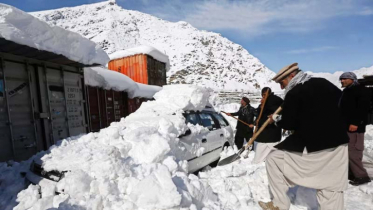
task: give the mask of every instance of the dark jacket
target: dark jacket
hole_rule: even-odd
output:
[[[258,128],[259,128],[263,125],[268,118],[268,116],[272,114],[280,107],[283,102],[283,99],[271,93],[268,97],[264,107],[262,115],[260,121],[259,119]],[[275,124],[271,124],[267,126],[257,138],[255,141],[257,142],[266,143],[270,143],[277,142],[281,140],[281,128],[276,126]],[[257,113],[260,113],[261,109],[261,104],[257,109]]]
[[[341,95],[341,90],[325,79],[321,78],[312,78],[303,84],[299,84],[289,91],[285,97],[282,107],[282,119],[276,124],[281,128],[294,131],[295,132],[275,147],[281,150],[300,152],[302,152],[306,146],[308,152],[313,152],[336,147],[348,143],[349,139],[345,130],[344,124],[338,107],[339,99]]]
[[[346,87],[343,91],[342,96],[340,100],[340,107],[343,119],[346,124],[346,130],[347,132],[350,124],[354,125],[359,127],[356,132],[360,133],[364,133],[367,121],[367,116],[369,111],[370,105],[370,99],[371,95],[367,88],[361,85],[352,85],[354,86]]]
[[[256,110],[252,107],[249,105],[248,105],[244,107],[241,106],[238,112],[232,113],[230,114],[233,116],[238,116],[238,119],[243,121],[248,124],[254,124],[254,117],[256,114]],[[251,128],[248,126],[238,121],[237,124],[236,129],[237,127],[237,133],[238,135],[242,134],[253,133],[253,128]]]

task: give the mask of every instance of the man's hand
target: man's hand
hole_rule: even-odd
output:
[[[269,124],[272,124],[274,122],[273,118],[273,114],[269,115],[268,117],[270,120]]]
[[[252,128],[255,126],[253,124],[249,124],[249,127]]]
[[[357,130],[358,126],[352,125],[352,123],[349,127],[349,131],[352,132],[358,131]]]
[[[233,116],[229,113],[224,113],[228,116]]]

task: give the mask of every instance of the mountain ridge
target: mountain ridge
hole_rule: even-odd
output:
[[[80,34],[97,43],[109,54],[119,50],[123,50],[141,45],[147,45],[152,46],[168,55],[170,59],[171,68],[167,75],[169,84],[195,84],[219,90],[231,90],[256,92],[265,86],[269,86],[275,89],[279,89],[271,79],[275,74],[240,45],[236,44],[217,33],[196,29],[188,23],[181,21],[174,23],[137,11],[123,9],[112,1],[98,3],[30,13],[51,25],[56,25]]]

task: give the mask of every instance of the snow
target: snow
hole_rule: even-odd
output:
[[[51,26],[35,17],[9,5],[3,4],[0,3],[0,37],[5,39],[11,41],[34,48],[51,52],[63,55],[72,60],[86,65],[95,64],[100,64],[105,65],[109,60],[109,58],[105,51],[98,45],[86,38],[85,38],[77,33],[66,30],[56,26]]]
[[[177,107],[183,110],[200,110],[204,109],[208,101],[209,97],[209,93],[207,90],[200,88],[193,88],[192,89],[193,85],[169,85],[163,87],[163,91],[156,93],[154,97],[157,101],[168,104],[172,104]],[[190,98],[189,95],[193,95],[195,97]],[[171,94],[175,92],[179,94]]]
[[[170,63],[169,59],[167,55],[161,52],[155,48],[151,46],[150,46],[142,45],[144,46],[140,46],[124,50],[117,51],[109,55],[111,61],[116,59],[123,58],[135,55],[142,54],[149,55],[155,59],[166,64],[166,70],[167,72],[170,68]]]
[[[36,185],[31,184],[27,189],[22,190],[24,179],[19,175],[19,171],[27,171],[32,158],[26,162],[14,163],[10,167],[5,163],[0,163],[0,209],[61,209],[65,210],[80,209],[140,209],[227,210],[260,210],[257,201],[270,201],[265,163],[251,164],[255,153],[251,151],[247,159],[241,159],[231,164],[201,171],[198,176],[186,173],[187,163],[183,158],[182,146],[176,137],[185,131],[186,127],[181,112],[189,107],[197,110],[208,103],[202,95],[208,97],[209,90],[187,85],[181,85],[174,88],[168,86],[157,94],[156,100],[143,103],[139,110],[120,122],[114,123],[109,127],[98,132],[64,140],[55,145],[47,152],[39,154],[44,163],[44,169],[51,170],[69,171],[61,181],[54,185],[49,183],[43,183]],[[350,185],[345,194],[345,205],[347,210],[361,210],[372,209],[373,201],[373,182],[357,187]],[[315,190],[302,187],[293,187],[288,193],[292,202],[291,210],[317,210],[317,205]],[[364,163],[373,163],[373,159],[368,156],[373,156],[373,125],[368,125],[365,137],[365,148]],[[220,104],[216,109],[232,112],[237,111],[239,104]],[[221,157],[229,156],[237,152],[237,147],[226,149],[221,153]],[[183,95],[183,103],[174,102],[168,99],[179,96]],[[192,127],[192,133],[204,130],[197,127]],[[165,99],[158,98],[164,95],[171,95]],[[64,192],[55,196],[54,191]]]
[[[102,67],[88,67],[84,69],[84,74],[85,84],[89,86],[95,87],[99,87],[103,88],[107,90],[123,91],[127,92],[129,97],[132,98],[138,97],[145,98],[153,98],[154,94],[162,89],[162,87],[151,85],[147,85],[139,83],[134,82],[132,79],[125,75]]]
[[[319,77],[324,78],[328,80],[337,86],[337,87],[342,88],[341,85],[339,78],[344,72],[342,71],[336,71],[338,72],[330,73],[320,72],[316,73],[312,72],[305,72],[314,76],[315,77]],[[353,72],[357,75],[358,80],[359,79],[361,79],[366,75],[373,75],[373,66],[369,67],[365,67],[357,70],[350,71]]]
[[[143,103],[139,110],[127,117],[98,132],[63,140],[56,145],[51,147],[41,158],[44,170],[49,171],[53,170],[66,171],[64,178],[55,184],[42,183],[38,185],[31,185],[26,189],[18,193],[17,200],[18,204],[14,209],[47,209],[51,208],[72,209],[129,209],[170,209],[174,208],[197,209],[208,208],[219,205],[216,197],[209,187],[200,182],[196,176],[186,174],[187,164],[182,157],[185,152],[184,145],[180,143],[177,137],[186,131],[185,119],[182,114],[183,110],[201,110],[207,105],[209,91],[203,88],[189,85],[178,85],[174,89],[168,86],[155,95],[156,100]],[[166,93],[171,98],[175,98],[182,94],[184,103],[173,103],[172,101],[159,99]],[[55,196],[54,191],[62,192]],[[16,193],[7,193],[14,197]],[[11,189],[12,185],[5,188]],[[10,175],[5,179],[11,179]],[[38,195],[40,190],[42,196]]]
[[[225,90],[255,92],[266,86],[270,86],[275,91],[280,90],[280,86],[270,79],[276,74],[271,71],[258,59],[241,46],[216,33],[197,29],[185,22],[169,22],[144,13],[124,9],[117,5],[109,2],[102,2],[93,4],[30,13],[51,25],[56,25],[80,34],[100,45],[109,54],[122,50],[144,45],[153,47],[170,57],[170,69],[167,73],[168,84],[192,84],[211,88],[215,90]]]

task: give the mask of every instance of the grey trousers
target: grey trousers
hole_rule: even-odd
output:
[[[357,178],[361,178],[368,177],[367,171],[366,170],[363,166],[362,162],[364,147],[364,133],[352,133],[348,132],[349,140],[348,148],[349,152],[349,168],[356,179]]]
[[[313,183],[311,179],[307,181],[301,169],[299,174],[294,174],[294,171],[291,171],[291,176],[286,175],[285,168],[297,167],[297,161],[295,160],[293,166],[289,167],[285,166],[288,164],[292,164],[293,159],[302,158],[302,154],[297,156],[288,158],[289,152],[279,150],[273,151],[269,154],[266,160],[266,167],[273,204],[283,210],[288,210],[291,204],[290,199],[287,195],[289,188],[297,185],[314,188],[317,190],[317,198],[319,205],[319,210],[344,210],[344,196],[343,191],[347,186],[347,145],[344,146],[336,156],[339,159],[344,156],[345,165],[340,165],[342,169],[336,172],[338,173],[342,173],[346,180],[339,180],[341,186],[335,186],[339,184],[328,185],[330,182],[331,177],[326,180],[317,180],[321,177],[329,175],[328,174],[317,175]],[[324,158],[326,160],[331,158],[333,151],[329,152],[330,153],[320,159],[322,163]],[[315,163],[318,169],[318,165],[318,159]],[[302,180],[306,180],[304,185]],[[307,157],[303,156],[308,162]],[[335,162],[339,162],[336,158]],[[322,188],[323,184],[326,188]],[[304,165],[299,166],[304,168]],[[301,163],[304,160],[300,160]],[[312,167],[312,164],[308,167]],[[334,176],[331,173],[330,176]],[[340,189],[342,190],[335,190]]]

